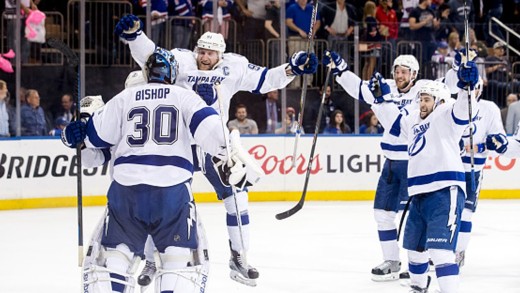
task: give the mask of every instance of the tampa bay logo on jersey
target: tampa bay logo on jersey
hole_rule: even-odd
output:
[[[477,130],[477,125],[476,121],[478,121],[482,119],[482,116],[477,114],[477,116],[472,120],[471,129],[473,130],[472,133],[474,135],[476,134]],[[464,131],[462,138],[469,138],[470,134],[470,126],[468,125]]]
[[[192,75],[188,76],[187,81],[193,83],[209,83],[214,84],[215,82],[222,83],[222,81],[227,77],[219,76],[190,76]]]
[[[428,123],[422,124],[417,124],[412,127],[413,134],[414,136],[413,143],[409,146],[408,151],[408,152],[410,156],[414,156],[418,154],[425,147],[426,143],[425,132],[429,129],[430,123],[429,121]]]

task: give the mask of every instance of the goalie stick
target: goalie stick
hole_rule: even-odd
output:
[[[304,75],[302,75],[303,81],[301,96],[300,101],[300,111],[298,116],[298,120],[296,132],[295,141],[293,152],[293,156],[292,165],[293,169],[296,165],[296,160],[298,144],[299,139],[301,135],[301,130],[303,122],[303,117],[306,97],[307,87],[307,82],[308,84],[307,78],[304,73]],[[315,26],[317,14],[318,6],[318,0],[313,7],[310,27],[308,35],[308,43],[307,52],[308,54],[313,51],[314,26]]]
[[[74,86],[74,94],[76,104],[75,115],[75,119],[80,119],[80,75],[79,66],[80,60],[78,56],[73,52],[71,48],[62,41],[54,38],[48,38],[47,44],[61,52],[66,57],[68,65],[73,68],[76,74],[76,78]],[[78,266],[82,267],[83,263],[83,227],[82,204],[82,178],[81,149],[81,145],[76,146],[77,172],[77,210],[78,232]]]
[[[317,139],[321,122],[321,119],[323,111],[323,107],[325,100],[326,92],[326,88],[328,85],[331,73],[333,62],[331,62],[327,70],[326,79],[324,85],[324,89],[322,89],[322,97],[315,126],[315,129],[309,158],[309,162],[307,168],[304,186],[302,194],[300,199],[296,205],[292,208],[284,212],[280,213],[275,216],[277,220],[282,220],[287,218],[293,215],[297,212],[302,209],[305,201],[309,180],[313,162],[315,149],[317,143]]]

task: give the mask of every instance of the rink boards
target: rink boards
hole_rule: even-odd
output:
[[[0,209],[11,209],[76,206],[77,177],[75,175],[75,150],[65,148],[59,139],[10,139],[0,141]],[[319,136],[310,175],[307,196],[307,200],[372,200],[384,159],[379,146],[380,136]],[[242,137],[243,145],[267,174],[258,184],[250,188],[250,201],[297,201],[302,193],[312,141],[312,135],[301,137],[298,144],[296,166],[291,167],[295,140],[293,136],[260,136]],[[520,181],[518,177],[520,167],[516,160],[491,155],[486,162],[481,198],[502,199],[520,198]],[[91,169],[84,169],[82,179],[83,205],[102,205],[106,203],[105,195],[110,183],[109,169],[105,166]],[[193,189],[197,202],[217,201],[212,188],[201,173],[197,171],[194,175]]]

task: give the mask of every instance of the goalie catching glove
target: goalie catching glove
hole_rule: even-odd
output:
[[[256,184],[265,174],[263,171],[253,159],[249,153],[244,149],[240,142],[240,135],[237,129],[230,132],[230,149],[231,159],[230,157],[231,164],[216,157],[212,158],[214,167],[217,172],[222,183],[227,186],[233,185],[240,189]]]

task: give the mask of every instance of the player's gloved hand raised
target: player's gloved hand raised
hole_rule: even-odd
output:
[[[492,150],[498,152],[496,153],[502,154],[507,150],[508,142],[507,138],[505,135],[501,134],[492,134],[487,136],[486,141],[486,147],[488,150]]]
[[[454,70],[458,70],[461,64],[466,63],[464,62],[470,61],[474,61],[477,56],[477,51],[474,49],[470,49],[469,57],[469,61],[466,56],[467,56],[465,47],[461,49],[456,51],[456,53],[452,67]]]
[[[213,105],[217,100],[217,95],[215,94],[215,90],[212,84],[202,83],[198,84],[197,81],[193,86],[192,90],[193,89],[206,103],[209,106]]]
[[[469,84],[471,90],[473,90],[478,82],[479,75],[477,66],[475,62],[471,61],[470,61],[460,66],[458,72],[457,70],[457,75],[459,80],[457,83],[457,87],[462,88],[460,89],[465,89],[468,84]]]
[[[326,50],[323,57],[322,62],[323,66],[328,66],[332,61],[332,67],[331,72],[333,75],[337,75],[340,76],[341,74],[349,69],[348,65],[345,61],[340,55],[333,51],[330,51]]]
[[[75,148],[83,142],[86,137],[86,124],[81,121],[73,121],[67,125],[63,130],[61,135],[61,139],[64,145],[71,148]]]
[[[390,87],[386,82],[386,81],[379,72],[376,71],[372,76],[369,82],[368,86],[374,97],[374,102],[375,104],[379,104],[385,102],[391,102],[393,101]]]
[[[137,36],[141,34],[143,25],[142,21],[136,16],[132,14],[129,14],[122,17],[116,25],[114,30],[114,34],[127,41],[131,41],[135,40]]]
[[[316,72],[318,63],[318,59],[314,53],[307,53],[303,51],[295,52],[290,59],[289,63],[292,71],[295,75],[312,74]]]

